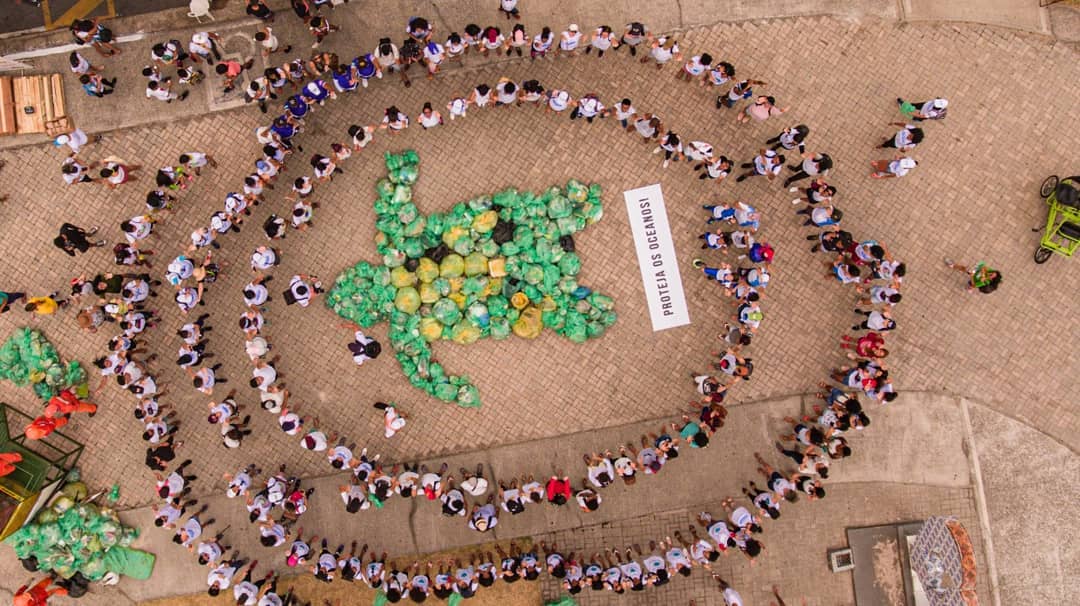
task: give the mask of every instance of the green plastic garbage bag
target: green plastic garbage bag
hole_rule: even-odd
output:
[[[579,256],[575,253],[564,253],[558,263],[559,265],[559,271],[565,276],[575,276],[580,272],[581,266],[581,261]]]
[[[499,340],[505,339],[509,337],[511,333],[510,321],[504,316],[497,317],[490,317],[489,333],[492,338]]]
[[[612,298],[595,292],[588,296],[588,301],[594,306],[603,311],[611,311],[614,307],[614,302]]]
[[[490,239],[484,239],[479,242],[476,248],[477,251],[484,256],[490,258],[498,257],[500,250],[500,246]]]
[[[575,203],[581,203],[585,201],[589,193],[589,189],[583,184],[575,179],[572,179],[568,181],[566,189],[566,197],[571,201]]]
[[[421,319],[420,328],[420,335],[428,342],[432,342],[441,338],[443,331],[443,326],[435,317],[425,317]]]
[[[492,199],[492,202],[496,205],[504,208],[517,206],[520,202],[520,196],[517,190],[512,188],[501,191],[495,194]]]
[[[432,393],[430,394],[438,399],[447,402],[456,400],[458,393],[458,388],[448,382],[443,382],[435,385]]]
[[[408,286],[414,286],[417,282],[417,277],[415,273],[409,271],[403,266],[395,267],[391,272],[391,284],[396,288],[402,288]]]
[[[454,327],[452,333],[452,339],[455,343],[462,344],[471,344],[480,338],[481,334],[480,328],[467,321],[459,321]]]
[[[448,298],[443,298],[434,303],[432,310],[432,314],[438,321],[447,326],[454,326],[461,318],[461,311],[455,302]]]
[[[402,205],[408,202],[411,202],[412,196],[411,188],[406,185],[396,185],[392,199],[393,204]]]
[[[458,405],[465,407],[480,407],[479,393],[476,387],[471,384],[466,384],[459,387],[456,399]]]
[[[457,254],[450,254],[445,257],[440,265],[440,276],[446,278],[451,278],[461,276],[464,272],[464,260],[462,256]]]
[[[488,273],[488,259],[482,254],[478,252],[470,253],[465,259],[464,264],[464,272],[466,276],[475,276]]]
[[[418,262],[418,266],[415,272],[416,276],[421,282],[428,283],[434,282],[439,276],[439,265],[437,264],[431,259],[427,257],[421,257]]]
[[[493,210],[489,210],[476,215],[472,222],[472,229],[478,233],[483,234],[490,233],[494,228],[498,219],[498,213]]]
[[[419,294],[414,287],[405,287],[397,290],[394,301],[395,308],[402,313],[411,314],[415,313],[420,308],[421,300]]]
[[[522,310],[517,320],[513,323],[512,328],[514,334],[522,338],[532,339],[538,337],[542,330],[543,326],[541,310],[533,306],[529,306]]]
[[[570,200],[560,195],[553,198],[547,207],[547,216],[552,219],[558,219],[568,217],[573,213],[573,206]]]

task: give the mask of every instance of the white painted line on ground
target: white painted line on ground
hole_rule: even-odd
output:
[[[4,55],[5,58],[15,60],[47,56],[58,54],[67,54],[74,51],[91,47],[88,45],[78,45],[74,43],[64,45],[14,53],[8,55]],[[119,43],[138,41],[146,38],[147,34],[141,31],[136,33],[117,37],[115,41]]]

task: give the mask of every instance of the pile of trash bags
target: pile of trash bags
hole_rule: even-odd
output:
[[[85,372],[76,360],[65,364],[61,360],[54,346],[37,330],[20,327],[0,347],[0,378],[9,380],[20,386],[32,385],[35,394],[43,400],[47,400],[64,388],[84,383],[86,379]]]
[[[122,552],[132,552],[127,549],[138,536],[138,529],[124,526],[111,508],[83,502],[87,493],[86,486],[80,480],[67,483],[50,506],[39,512],[35,521],[19,529],[4,541],[12,546],[19,560],[34,560],[39,569],[56,572],[59,577],[66,579],[79,573],[91,581],[99,580],[115,568],[107,552],[115,548]]]
[[[539,194],[510,189],[457,204],[447,212],[422,215],[412,200],[412,187],[419,177],[419,158],[413,150],[399,155],[385,154],[389,176],[376,184],[377,248],[384,265],[376,266],[362,262],[340,274],[326,299],[328,306],[341,316],[364,327],[386,320],[390,323],[389,335],[398,360],[412,384],[441,400],[469,407],[480,406],[478,391],[466,376],[452,376],[433,357],[429,343],[442,339],[466,345],[486,336],[503,340],[512,334],[525,338],[536,338],[545,326],[576,343],[601,336],[616,320],[613,300],[576,282],[582,261],[575,250],[573,235],[602,218],[601,187],[570,180],[564,189],[555,186]]]

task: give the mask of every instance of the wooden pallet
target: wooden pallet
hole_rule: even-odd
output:
[[[61,77],[59,74],[17,77],[11,79],[14,101],[14,113],[17,134],[42,133],[55,130],[61,123],[66,124],[62,119],[66,117],[66,108]]]
[[[11,135],[15,134],[17,129],[15,114],[15,107],[13,87],[13,78],[6,76],[0,78],[0,136]]]

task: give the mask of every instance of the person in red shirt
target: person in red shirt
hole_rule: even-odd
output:
[[[62,417],[51,418],[43,415],[36,418],[24,431],[27,438],[33,440],[43,439],[49,435],[58,428],[62,427],[68,423],[68,418],[61,416]]]
[[[848,335],[841,336],[841,348],[854,350],[856,356],[864,358],[880,359],[888,356],[888,351],[883,347],[884,343],[884,338],[878,333],[871,331],[857,339],[857,340]]]
[[[64,389],[50,399],[45,408],[45,416],[52,418],[69,415],[73,413],[87,413],[92,417],[97,412],[97,405],[79,400],[75,394],[68,389]]]
[[[3,453],[0,453],[0,478],[13,472],[17,468],[14,464],[22,461],[22,457],[20,453],[14,452],[7,452]]]
[[[571,496],[571,486],[568,476],[555,476],[551,476],[546,485],[546,492],[548,501],[553,504],[561,506],[566,504]],[[557,475],[562,472],[556,471]]]
[[[24,585],[18,589],[14,596],[13,606],[47,606],[49,597],[53,595],[57,595],[64,596],[68,594],[67,590],[61,587],[56,587],[50,590],[48,588],[53,579],[50,577],[46,577],[32,586]]]

